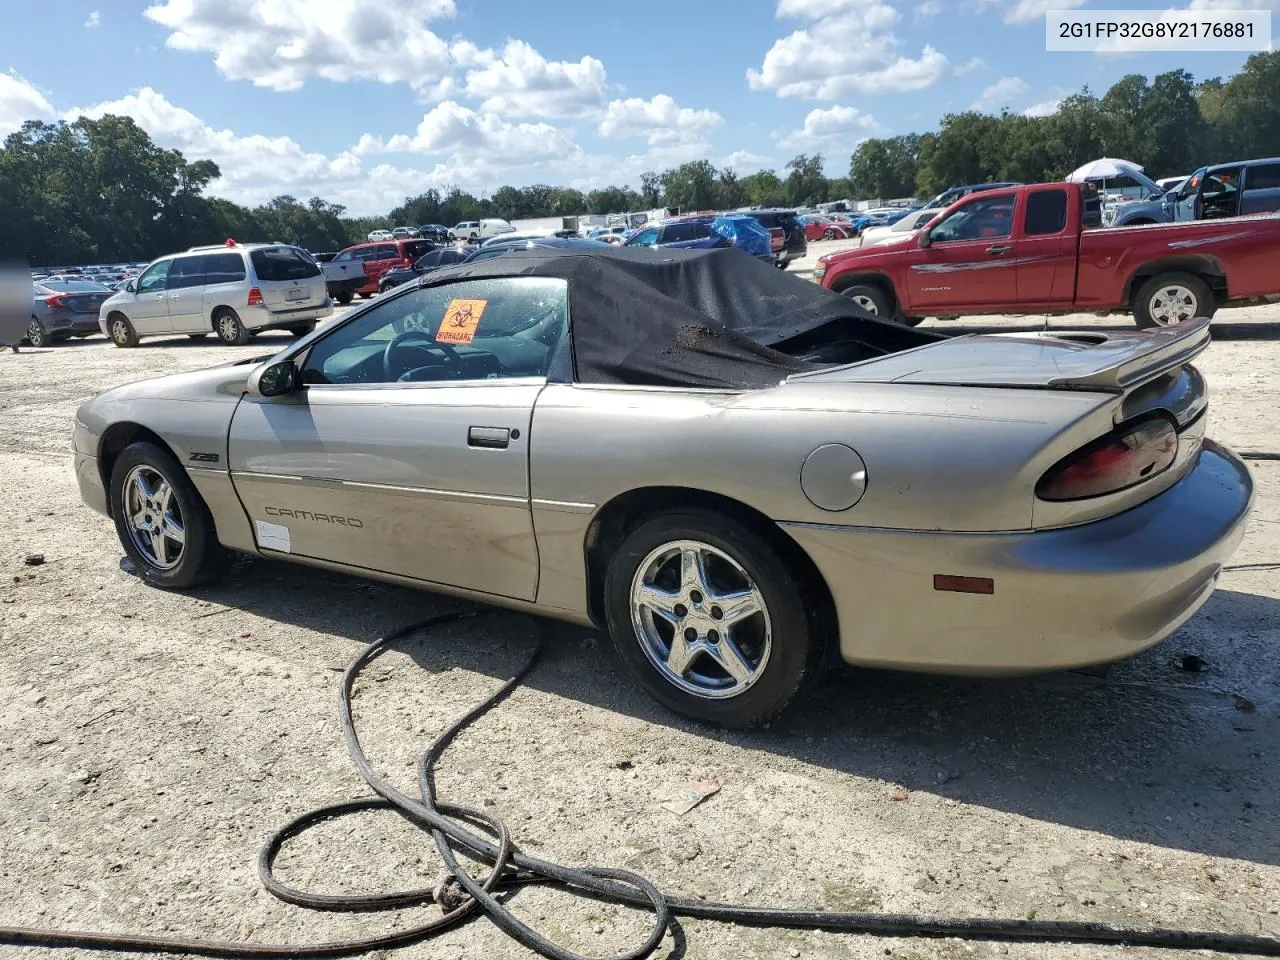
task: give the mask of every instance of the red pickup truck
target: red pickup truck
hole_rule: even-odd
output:
[[[1280,215],[1102,229],[1096,190],[1089,184],[1049,183],[983,191],[957,201],[918,232],[894,243],[830,254],[820,259],[814,273],[821,285],[850,297],[870,312],[914,325],[924,318],[990,314],[1038,314],[1130,311],[1139,327],[1162,326],[1195,317],[1211,317],[1218,307],[1280,300]]]

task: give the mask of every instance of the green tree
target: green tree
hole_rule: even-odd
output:
[[[647,171],[640,175],[640,192],[642,204],[649,208],[658,207],[663,202],[662,189],[662,178],[657,172]]]
[[[699,160],[683,164],[678,167],[665,171],[660,177],[666,205],[684,211],[691,211],[709,209],[715,206],[715,188],[716,170],[707,160]]]
[[[773,170],[762,170],[752,174],[742,181],[748,205],[760,207],[784,206],[787,202],[785,185]]]
[[[823,172],[823,159],[821,154],[809,155],[799,154],[786,164],[788,175],[786,182],[787,202],[795,206],[806,206],[826,201],[827,197],[827,181]]]

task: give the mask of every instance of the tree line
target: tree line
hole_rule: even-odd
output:
[[[1122,157],[1143,165],[1152,178],[1188,173],[1204,163],[1280,155],[1280,53],[1253,54],[1235,76],[1197,81],[1185,70],[1123,77],[1100,97],[1086,88],[1064,99],[1051,116],[968,111],[944,116],[936,131],[863,141],[852,153],[847,177],[827,177],[822,154],[798,154],[779,172],[763,170],[744,176],[702,160],[641,174],[638,186],[610,186],[588,192],[553,186],[502,187],[482,198],[457,188],[428,189],[383,216],[351,217],[342,206],[314,197],[304,201],[286,195],[252,208],[204,193],[221,174],[216,163],[157,146],[130,117],[112,116],[55,123],[28,121],[0,146],[0,259],[19,257],[39,265],[146,260],[167,252],[230,237],[293,242],[316,252],[340,249],[374,229],[499,217],[507,220],[623,212],[668,207],[687,210],[809,205],[831,200],[932,196],[952,185],[998,180],[1033,182],[1059,179],[1083,162],[1102,156]]]

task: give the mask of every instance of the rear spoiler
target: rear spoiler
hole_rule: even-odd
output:
[[[1131,332],[1098,334],[1106,339],[1097,345],[1097,351],[1113,350],[1115,356],[1113,362],[1107,363],[1104,354],[1091,351],[1091,358],[1104,360],[1102,364],[1087,374],[1050,378],[1049,386],[1071,389],[1095,389],[1124,392],[1169,370],[1186,364],[1208,347],[1210,340],[1210,318],[1197,318],[1174,326]],[[1047,334],[1041,335],[1061,339],[1074,340],[1094,336],[1090,334]],[[1143,340],[1145,349],[1135,350],[1135,346]]]

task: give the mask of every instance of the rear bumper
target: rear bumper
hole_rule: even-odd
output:
[[[326,297],[321,305],[312,305],[290,310],[275,310],[264,307],[250,307],[240,308],[237,313],[247,329],[258,330],[286,327],[321,319],[332,314],[332,300]]]
[[[794,524],[782,525],[813,559],[832,591],[839,619],[841,656],[853,664],[942,673],[993,675],[1041,672],[1116,661],[1136,654],[1171,635],[1210,597],[1223,565],[1240,543],[1253,499],[1253,482],[1244,464],[1228,450],[1207,440],[1195,467],[1170,489],[1119,515],[1064,529],[993,534],[961,534]],[[993,578],[995,586],[991,596],[933,590],[934,574]]]

